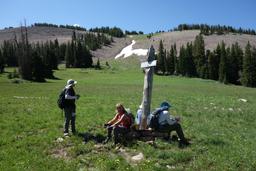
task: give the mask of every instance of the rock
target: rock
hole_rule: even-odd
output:
[[[240,98],[239,101],[247,103],[245,102],[248,102],[248,100]]]
[[[131,160],[135,162],[139,162],[144,159],[144,155],[140,152],[139,154],[132,157],[131,156]]]
[[[167,168],[170,169],[175,169],[175,166],[166,165]]]
[[[234,111],[234,109],[233,108],[229,108],[229,111]]]

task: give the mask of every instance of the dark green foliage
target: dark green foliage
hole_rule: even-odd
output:
[[[254,57],[256,52],[254,47],[253,52],[248,44],[245,56],[248,56],[243,60],[243,51],[240,46],[236,43],[231,46],[226,48],[225,42],[222,42],[221,45],[218,44],[215,50],[212,53],[209,49],[204,54],[204,41],[202,35],[200,35],[195,38],[194,44],[190,43],[187,43],[186,48],[183,44],[181,47],[179,57],[177,57],[176,44],[172,45],[170,51],[168,52],[164,49],[162,40],[160,41],[157,58],[157,65],[155,70],[157,74],[170,75],[174,74],[179,75],[190,77],[198,76],[199,78],[217,80],[226,84],[230,83],[240,85],[242,77],[243,74],[243,85],[253,87],[255,86],[256,72],[256,57]]]
[[[229,63],[228,68],[228,82],[234,84],[238,84],[239,82],[239,61],[238,50],[236,48],[238,47],[233,44],[232,43],[230,55],[227,55],[227,59]]]
[[[65,43],[61,44],[60,43],[59,50],[59,57],[58,55],[59,61],[64,61],[65,59],[66,48],[67,44],[63,44]]]
[[[218,80],[219,64],[219,57],[220,56],[216,55],[218,50],[217,50],[219,46],[220,49],[219,43],[217,49],[213,52],[211,52],[207,53],[208,61],[208,65],[209,79],[216,80]]]
[[[49,27],[60,28],[64,28],[68,29],[77,30],[86,31],[86,28],[80,27],[81,26],[66,25],[59,25],[47,23],[34,23],[36,24],[32,25],[33,28],[34,26],[41,27]]]
[[[220,35],[230,33],[248,34],[252,35],[256,35],[256,31],[253,29],[243,29],[241,28],[237,29],[231,26],[222,25],[216,25],[198,24],[181,24],[177,27],[172,30],[176,31],[191,30],[200,30],[200,34],[208,35],[215,34]]]
[[[74,61],[73,51],[72,51],[70,42],[68,42],[66,46],[65,56],[66,64],[66,68],[68,68],[73,67]]]
[[[13,42],[9,41],[4,41],[2,47],[2,54],[4,59],[7,66],[14,67],[18,66],[18,59],[16,51],[17,51],[17,47]]]
[[[165,51],[164,49],[162,40],[160,40],[158,52],[157,57],[157,65],[155,71],[157,73],[159,73],[159,71],[163,73],[161,74],[165,74],[166,70],[165,63]]]
[[[196,70],[194,61],[193,52],[193,48],[192,43],[187,43],[186,51],[185,56],[186,70],[185,75],[189,77],[196,76]]]
[[[5,64],[4,60],[1,49],[0,50],[0,73],[3,73],[4,72],[4,68]]]
[[[101,68],[100,61],[98,57],[97,62],[95,66],[95,70],[96,69],[100,70]]]
[[[248,44],[246,45],[244,57],[243,62],[243,68],[242,79],[242,83],[244,86],[251,87],[256,87],[256,49],[254,46],[253,49],[248,41]]]
[[[16,39],[17,51],[18,56],[19,72],[20,74],[22,79],[28,80],[32,80],[32,57],[31,52],[32,48],[30,43],[29,45],[27,30],[27,28],[25,27],[21,27],[21,40],[18,42]]]
[[[100,27],[102,28],[95,27],[97,28],[92,28],[88,30],[92,32],[104,33],[108,34],[114,37],[124,37],[125,35],[122,30],[123,29],[121,29],[117,27],[109,28],[111,27]]]
[[[33,50],[32,55],[32,74],[33,80],[37,81],[38,82],[45,82],[45,75],[44,70],[45,72],[45,67],[43,63],[42,58],[40,56],[39,51]]]
[[[199,36],[196,36],[193,46],[193,50],[194,62],[196,66],[197,71],[197,75],[201,78],[203,78],[205,74],[205,70],[206,66],[205,67],[206,62],[205,51],[205,47],[204,40],[202,35],[197,35]]]
[[[221,54],[220,58],[219,71],[219,81],[224,83],[228,83],[227,76],[227,71],[228,67],[227,62],[227,56],[225,46],[225,44],[222,40],[221,47]]]
[[[86,35],[82,35],[79,37],[78,38],[75,32],[73,32],[72,41],[66,45],[66,51],[65,55],[66,65],[67,68],[73,67],[82,68],[87,68],[92,67],[92,62],[93,64],[92,57],[92,56],[88,48],[87,48],[89,44],[86,38]],[[88,36],[91,37],[92,33]],[[95,35],[94,37],[96,38]]]

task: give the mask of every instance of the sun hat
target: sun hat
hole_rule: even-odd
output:
[[[77,84],[77,81],[73,80],[74,79],[69,79],[67,82],[66,88],[67,87],[69,87],[73,85]]]

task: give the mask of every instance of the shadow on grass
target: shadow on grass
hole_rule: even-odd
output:
[[[103,143],[103,142],[106,138],[106,137],[100,134],[93,135],[93,134],[86,132],[84,133],[78,133],[77,135],[78,137],[82,137],[85,144],[86,143],[90,141],[94,141],[96,143]]]

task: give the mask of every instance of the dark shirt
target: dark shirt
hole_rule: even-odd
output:
[[[75,103],[75,99],[65,99],[65,105],[66,107],[70,107],[75,108],[76,107]],[[68,87],[70,88],[66,89],[66,91],[65,95],[74,96],[76,95],[74,90],[73,87]]]

